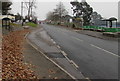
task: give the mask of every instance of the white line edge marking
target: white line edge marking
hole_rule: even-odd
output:
[[[63,51],[61,51],[64,56],[67,56],[67,54]]]
[[[75,79],[77,79],[73,76],[67,71],[55,62],[44,54],[44,53],[38,50],[38,48],[33,45],[32,46],[32,42],[31,44],[27,38],[27,42],[34,48],[43,55],[49,60],[53,63],[63,71],[71,77],[71,78]]]
[[[27,37],[29,33],[27,33],[25,37],[25,38],[28,43],[29,44],[35,49],[39,52],[49,60],[59,68],[67,74],[73,79],[77,79],[73,76],[67,71],[55,62],[51,59],[48,57],[36,47],[27,39]]]
[[[99,49],[104,51],[108,53],[117,57],[120,57],[120,56],[111,52],[101,48],[92,44],[89,44],[92,46]]]
[[[69,61],[77,68],[79,68],[79,67],[73,60]]]
[[[60,46],[58,45],[57,46],[60,50]]]

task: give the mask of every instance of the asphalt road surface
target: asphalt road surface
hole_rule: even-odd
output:
[[[61,48],[61,49],[67,53],[68,57],[76,63],[79,67],[79,71],[81,71],[85,77],[87,77],[91,79],[117,79],[118,77],[118,57],[119,59],[118,50],[118,42],[116,41],[105,40],[93,37],[87,36],[88,35],[79,34],[73,31],[69,30],[56,26],[49,25],[45,24],[42,24],[43,27],[54,40]]]

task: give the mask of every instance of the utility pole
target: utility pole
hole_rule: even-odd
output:
[[[60,2],[60,26],[61,24],[62,13],[61,15],[62,12],[61,11],[61,6],[62,4]]]
[[[21,2],[21,15],[22,27],[23,25],[23,18],[22,20],[23,14],[23,2]]]
[[[31,6],[31,17],[32,15],[32,10],[33,8]]]
[[[2,15],[2,2],[0,0],[0,15]]]

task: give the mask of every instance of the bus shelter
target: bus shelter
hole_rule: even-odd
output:
[[[101,20],[106,22],[106,27],[108,27],[112,28],[113,26],[113,21],[115,21],[116,23],[115,22],[117,28],[117,20],[117,19],[113,17],[108,19],[105,19]]]
[[[7,18],[3,18],[2,21],[2,28],[6,28],[4,29],[10,30],[11,25],[10,27],[10,25],[11,19],[6,17]]]

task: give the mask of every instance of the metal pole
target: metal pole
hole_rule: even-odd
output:
[[[22,17],[23,15],[23,2],[21,2],[21,15]],[[22,20],[22,18],[21,16],[21,20]]]
[[[106,20],[106,27],[108,27],[108,22]]]
[[[2,2],[0,0],[0,15],[2,15]]]
[[[23,14],[23,2],[21,2],[21,15],[22,27],[23,25],[23,18],[22,20]]]

